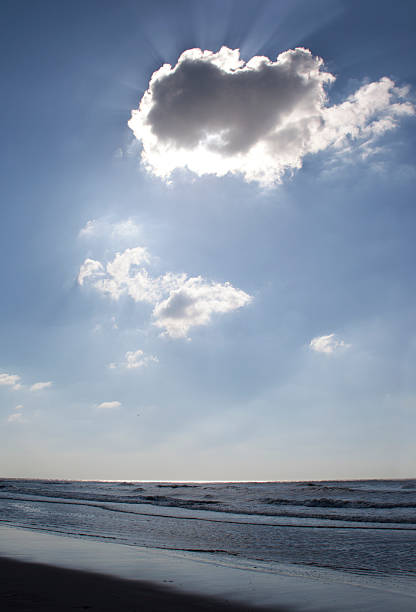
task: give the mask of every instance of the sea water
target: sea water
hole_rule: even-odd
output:
[[[1,479],[0,484],[0,521],[5,525],[66,535],[80,539],[92,539],[140,547],[198,554],[207,559],[240,567],[248,564],[272,572],[280,565],[292,569],[292,575],[318,576],[336,572],[341,581],[376,586],[382,584],[389,589],[416,596],[416,480],[380,480],[305,482],[144,482]]]

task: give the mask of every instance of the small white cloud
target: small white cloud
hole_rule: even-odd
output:
[[[309,345],[311,350],[322,353],[328,354],[332,354],[337,350],[342,348],[346,349],[351,347],[351,345],[346,343],[341,339],[337,338],[335,334],[334,333],[327,335],[313,338]]]
[[[153,363],[158,363],[159,359],[155,356],[145,354],[143,350],[139,349],[136,351],[130,351],[126,352],[125,357],[125,362],[121,365],[123,365],[128,369],[135,369],[145,367]]]
[[[10,386],[16,390],[20,389],[22,386],[20,382],[20,376],[14,374],[0,373],[0,386]]]
[[[117,401],[106,401],[108,402],[103,402],[98,405],[97,406],[96,408],[100,410],[115,409],[121,407],[121,402]]]
[[[21,413],[14,413],[9,415],[7,421],[11,423],[21,423],[25,422],[25,419]]]
[[[221,176],[239,173],[248,181],[256,181],[267,187],[280,182],[284,174],[301,168],[305,155],[329,149],[339,149],[352,144],[372,143],[379,136],[395,128],[402,116],[416,114],[413,106],[407,99],[409,89],[397,87],[391,79],[385,77],[376,82],[365,85],[339,105],[328,106],[326,88],[336,77],[323,69],[323,60],[302,47],[282,52],[274,62],[266,57],[254,57],[245,63],[240,57],[239,50],[223,47],[216,53],[194,49],[184,51],[175,65],[165,64],[152,75],[148,89],[143,96],[138,109],[133,110],[128,124],[142,148],[142,160],[148,171],[167,181],[175,169],[186,168],[199,176],[206,174]]]
[[[153,324],[165,330],[165,334],[175,338],[186,337],[190,328],[210,324],[213,314],[223,314],[241,308],[252,300],[252,296],[226,282],[225,284],[210,282],[200,277],[189,277],[185,274],[166,273],[157,277],[152,277],[146,266],[150,263],[150,256],[144,247],[136,247],[117,254],[105,267],[99,262],[92,266],[88,258],[81,267],[80,277],[89,279],[93,287],[117,300],[121,295],[126,294],[136,302],[146,302],[153,305]]]
[[[150,364],[160,362],[156,356],[146,354],[143,350],[139,349],[135,351],[129,351],[125,353],[125,360],[118,364],[113,362],[108,365],[108,369],[115,369],[119,367],[129,369],[137,369],[149,366]]]
[[[19,404],[17,405],[16,405],[14,409],[17,411],[22,410],[24,408],[23,404]]]
[[[48,388],[52,386],[52,382],[50,381],[46,381],[48,382],[39,382],[35,383],[30,387],[30,391],[39,391]]]

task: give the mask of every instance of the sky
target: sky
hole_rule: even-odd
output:
[[[2,120],[0,245],[2,261],[0,383],[0,473],[3,477],[162,480],[284,480],[413,477],[416,463],[416,416],[415,205],[416,70],[414,1],[356,0],[125,0],[3,1],[1,27]]]

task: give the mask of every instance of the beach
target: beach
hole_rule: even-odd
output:
[[[347,580],[342,573],[305,572],[302,568],[298,571],[288,566],[268,568],[260,563],[236,563],[228,559],[174,551],[128,546],[116,543],[77,538],[0,525],[1,573],[0,603],[2,610],[83,610],[184,610],[265,610],[303,612],[413,612],[416,600],[415,594],[403,592],[403,587],[382,582]]]
[[[416,541],[415,501],[416,481],[365,481],[305,483],[196,483],[89,481],[55,481],[3,479],[0,495],[1,610],[67,610],[85,609],[108,610],[262,610],[305,612],[412,612],[416,606],[416,584],[414,568],[414,553]]]

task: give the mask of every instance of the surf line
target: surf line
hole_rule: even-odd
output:
[[[416,527],[393,527],[371,526],[367,525],[363,526],[316,525],[304,524],[269,523],[242,521],[223,520],[219,519],[193,516],[178,516],[145,512],[139,512],[118,508],[113,508],[106,505],[97,504],[86,501],[74,501],[37,499],[0,496],[0,500],[5,499],[13,501],[27,501],[35,503],[44,503],[92,507],[113,512],[118,512],[138,516],[173,519],[178,520],[189,520],[225,524],[246,525],[264,527],[277,527],[298,529],[298,528],[321,529],[344,529],[353,530],[357,529],[366,530],[405,531],[416,531]],[[10,520],[6,519],[0,519],[0,522],[6,522],[10,524]]]

